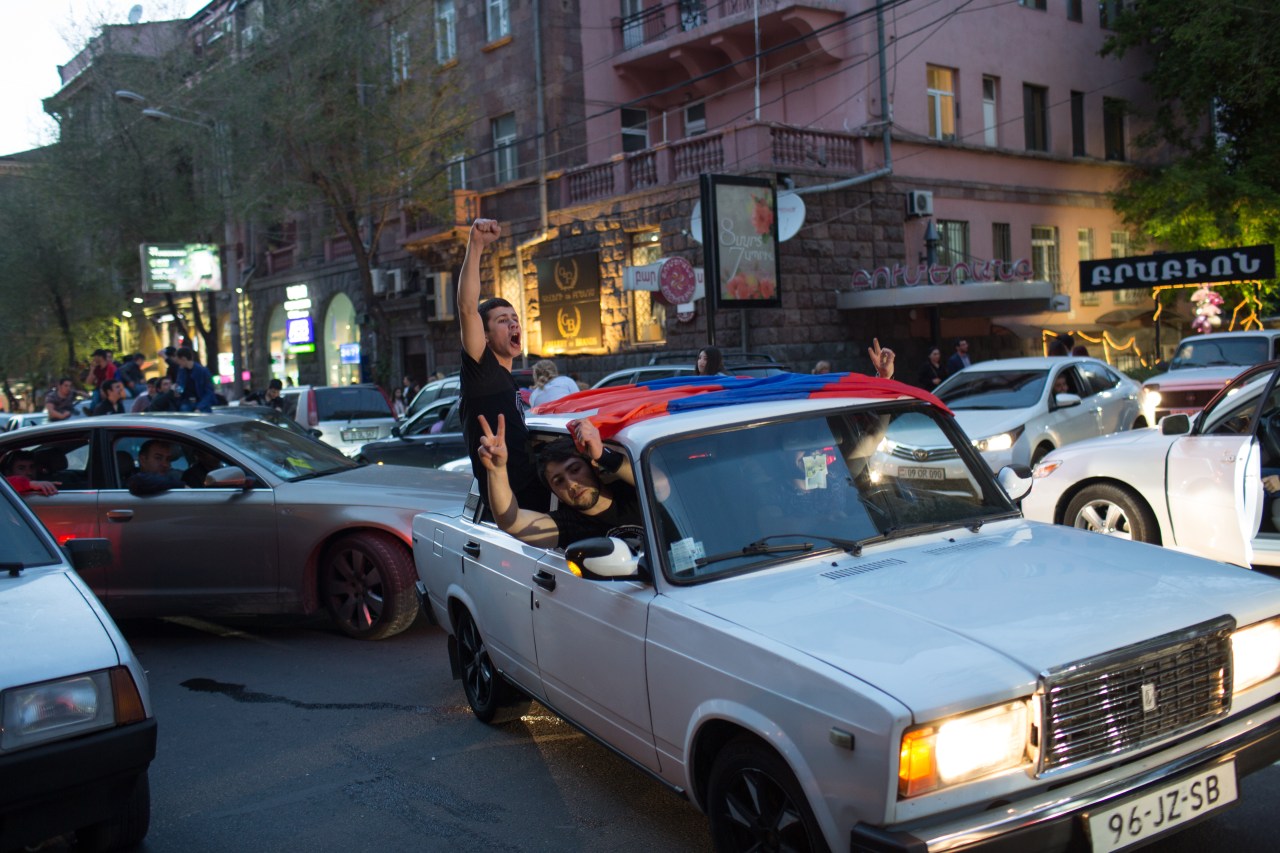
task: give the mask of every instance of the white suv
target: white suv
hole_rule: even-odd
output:
[[[1183,413],[1192,415],[1199,411],[1231,380],[1247,367],[1280,358],[1280,329],[1221,332],[1190,336],[1180,342],[1167,372],[1149,378],[1144,384],[1139,399],[1141,415],[1137,426],[1154,426],[1167,414]]]
[[[284,389],[283,394],[295,418],[302,426],[312,429],[320,440],[340,450],[348,456],[356,456],[364,444],[390,437],[392,428],[397,422],[391,403],[383,390],[373,383],[343,386],[302,386]]]

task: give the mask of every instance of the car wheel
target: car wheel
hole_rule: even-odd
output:
[[[707,811],[710,823],[713,845],[717,851],[771,850],[824,851],[828,848],[801,788],[790,768],[777,754],[753,739],[744,737],[731,741],[716,758],[709,779]]]
[[[148,833],[150,818],[150,797],[148,776],[145,771],[135,782],[133,791],[121,812],[110,820],[79,829],[76,833],[76,850],[82,853],[104,853],[108,851],[128,849],[139,845]]]
[[[327,609],[340,631],[354,638],[374,640],[388,637],[407,629],[417,615],[418,604],[414,591],[416,571],[407,547],[386,534],[364,532],[344,536],[333,543],[324,553],[320,571],[320,593]]]
[[[478,628],[467,610],[463,609],[458,612],[456,630],[458,660],[465,695],[475,716],[483,723],[500,723],[519,718],[528,710],[531,701],[519,693],[494,666]]]
[[[1099,484],[1084,488],[1069,504],[1064,522],[1075,527],[1110,536],[1155,544],[1161,544],[1157,523],[1149,507],[1133,492],[1115,485]]]

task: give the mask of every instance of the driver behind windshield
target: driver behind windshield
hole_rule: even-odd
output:
[[[634,474],[625,454],[603,446],[598,430],[587,420],[571,423],[574,436],[558,439],[540,448],[536,463],[538,475],[560,502],[560,506],[548,513],[521,508],[511,488],[507,473],[506,425],[504,416],[499,414],[496,434],[483,416],[478,418],[482,431],[478,456],[487,472],[489,503],[495,520],[502,530],[533,546],[563,548],[586,537],[615,536],[624,540],[635,550],[643,539],[643,517],[634,485]],[[618,480],[606,483],[600,478],[599,471],[615,474]]]

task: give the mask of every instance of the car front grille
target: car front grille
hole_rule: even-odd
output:
[[[1230,711],[1231,659],[1230,636],[1236,623],[1228,616],[1095,658],[1060,667],[1042,676],[1043,718],[1040,740],[1040,773],[1142,746],[1182,732]]]
[[[958,458],[960,453],[953,447],[919,448],[898,444],[890,451],[893,457],[914,462],[935,462]]]
[[[1157,410],[1157,417],[1168,414],[1172,411],[1199,410],[1203,408],[1222,387],[1214,387],[1205,389],[1199,389],[1162,391],[1160,404]]]

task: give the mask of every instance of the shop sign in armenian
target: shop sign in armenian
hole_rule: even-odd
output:
[[[1230,282],[1268,280],[1276,277],[1275,250],[1273,245],[1254,246],[1171,253],[1080,262],[1080,285],[1082,293],[1113,290]]]
[[[543,352],[568,352],[597,349],[603,346],[600,306],[600,281],[598,252],[562,258],[536,261],[542,338]]]

